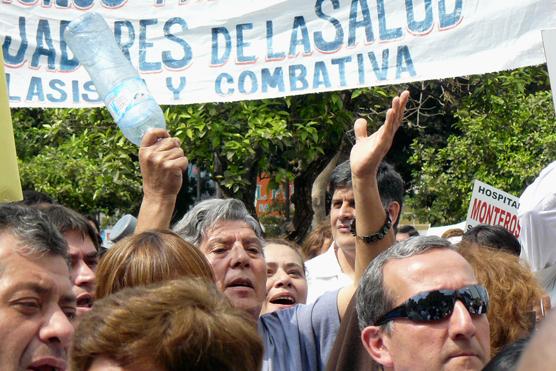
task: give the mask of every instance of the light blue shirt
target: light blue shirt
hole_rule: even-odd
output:
[[[259,318],[258,329],[263,341],[264,348],[263,371],[313,371],[324,370],[339,328],[340,322],[337,304],[338,290],[323,295],[313,303],[308,305],[300,305],[266,314]]]

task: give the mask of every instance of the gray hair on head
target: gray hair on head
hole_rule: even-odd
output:
[[[19,243],[14,247],[19,253],[25,256],[36,256],[38,257],[47,255],[54,256],[62,256],[67,263],[69,268],[68,246],[66,241],[60,233],[50,221],[44,213],[37,209],[26,206],[11,204],[0,205],[0,234],[6,233],[10,233],[17,238]]]
[[[366,270],[362,277],[357,294],[356,307],[358,315],[358,320],[360,329],[373,325],[380,317],[393,308],[393,301],[391,297],[384,286],[384,279],[383,270],[386,263],[391,260],[403,259],[422,254],[433,249],[446,249],[455,250],[454,246],[447,240],[436,236],[416,236],[403,241],[399,242],[394,245],[374,258]],[[389,323],[382,325],[384,329],[388,330]]]
[[[194,206],[190,211],[185,214],[183,218],[174,225],[173,231],[185,240],[198,247],[206,236],[208,231],[215,226],[218,221],[241,221],[247,224],[255,233],[258,238],[263,241],[262,229],[258,221],[250,214],[241,200],[235,199],[210,199],[201,202]]]

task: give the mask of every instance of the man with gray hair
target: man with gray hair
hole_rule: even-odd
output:
[[[3,370],[13,371],[20,370],[66,370],[67,352],[74,330],[71,322],[76,315],[76,300],[73,293],[68,264],[67,244],[62,236],[39,210],[23,206],[13,205],[0,205],[0,364]]]
[[[380,163],[392,145],[393,138],[401,123],[409,94],[407,90],[393,99],[391,108],[387,113],[385,123],[372,135],[368,136],[366,119],[358,119],[354,125],[356,141],[350,156],[354,202],[363,206],[356,220],[356,245],[354,284],[321,296],[315,303],[305,306],[301,305],[264,315],[259,318],[258,326],[264,345],[263,370],[300,370],[307,371],[324,369],[331,348],[335,339],[339,324],[356,289],[356,285],[369,261],[381,251],[390,246],[394,238],[391,228],[392,222],[381,203],[377,183],[377,174]],[[217,286],[231,300],[233,305],[244,309],[255,319],[259,316],[265,295],[266,269],[262,248],[263,243],[258,226],[254,226],[245,216],[244,205],[238,200],[225,200],[212,203],[202,203],[189,212],[174,230],[184,238],[196,243],[209,261],[214,271]],[[163,226],[172,210],[167,210],[162,214],[155,212],[156,207],[142,207],[138,224],[138,230]],[[140,150],[140,158],[149,157],[150,150]],[[151,167],[151,161],[140,161],[146,166]],[[244,216],[233,216],[237,212]],[[142,171],[147,175],[151,171]],[[156,202],[148,202],[153,206]]]
[[[357,297],[357,308],[362,342],[370,356],[386,370],[408,369],[417,370],[481,370],[490,358],[489,325],[486,314],[489,302],[487,290],[477,283],[473,269],[461,255],[454,250],[449,241],[433,236],[420,236],[398,243],[375,258],[362,277]]]
[[[211,199],[200,202],[192,209],[173,227],[174,231],[187,241],[198,247],[207,258],[212,267],[215,274],[217,287],[224,293],[235,307],[245,310],[255,318],[259,316],[261,305],[266,295],[266,266],[263,253],[263,240],[262,231],[259,223],[247,210],[242,201],[235,199]],[[242,248],[233,248],[233,245],[241,245]]]

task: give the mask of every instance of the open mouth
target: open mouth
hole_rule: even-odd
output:
[[[294,297],[288,294],[282,294],[273,297],[268,301],[272,304],[285,305],[292,305],[296,304],[296,301]]]
[[[40,366],[30,367],[29,370],[38,371],[61,371],[66,369],[64,368],[60,368],[52,366],[46,365],[42,366]]]
[[[254,289],[254,287],[252,283],[249,279],[243,278],[239,278],[233,280],[226,285],[226,287],[244,287]]]
[[[77,307],[86,308],[91,308],[93,304],[93,299],[91,295],[89,294],[81,294],[77,299],[76,303]]]

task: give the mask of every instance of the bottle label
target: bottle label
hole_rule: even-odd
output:
[[[144,82],[140,77],[134,77],[136,78],[127,79],[122,82],[113,89],[105,98],[105,103],[107,108],[116,122],[120,122],[125,116],[127,112],[137,105],[145,102],[153,98],[148,91]]]

